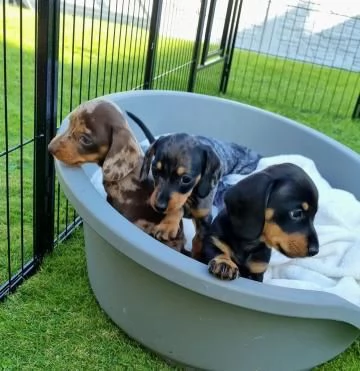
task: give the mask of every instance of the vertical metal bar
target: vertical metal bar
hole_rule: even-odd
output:
[[[74,66],[75,46],[75,34],[76,26],[76,0],[74,0],[73,11],[73,18],[72,37],[72,46],[71,65],[70,85],[70,95],[69,110],[72,111],[73,107],[73,90],[74,70]]]
[[[263,23],[263,28],[261,34],[259,46],[256,57],[256,60],[254,66],[252,78],[252,81],[254,81],[255,75],[258,76],[260,71],[257,71],[258,65],[259,57],[263,55],[262,48],[262,46],[268,22],[269,13],[271,4],[271,0],[268,3]],[[248,96],[250,99],[252,91],[253,87],[255,87],[255,83],[252,83],[249,90],[249,94]],[[258,79],[259,82],[262,83],[262,79]],[[258,88],[258,91],[260,91],[260,88]]]
[[[79,101],[79,105],[82,101],[82,95],[83,75],[83,68],[84,50],[85,30],[85,26],[86,4],[86,0],[84,2],[83,9],[82,18],[83,16],[82,25],[82,38],[81,53],[80,72],[80,82]]]
[[[336,56],[335,52],[332,61],[331,66],[328,66],[328,63],[325,62],[323,63],[327,65],[325,70],[328,74],[326,81],[323,88],[323,93],[321,96],[318,109],[318,112],[320,112],[324,98],[326,93],[329,93],[328,84],[330,80],[331,75],[332,75],[336,68],[334,65],[336,60]],[[341,31],[339,36],[338,37],[337,46],[336,44],[335,50],[339,50],[340,44],[343,39],[343,34],[345,26],[345,21],[342,25]],[[317,94],[318,87],[324,84],[320,83],[320,76],[319,74],[319,79],[317,84],[316,87],[316,91],[314,91],[314,96],[311,107],[312,108],[315,100],[317,100],[314,98],[319,96],[319,94]],[[333,92],[332,98],[333,99],[334,98],[337,87],[335,84],[335,88]],[[332,106],[332,100],[329,106],[330,109]],[[352,36],[352,33],[349,37],[349,42]],[[343,57],[343,63],[344,61],[345,57],[344,59]]]
[[[351,30],[350,36],[348,36],[348,40],[347,44],[346,49],[344,52],[342,60],[342,64],[340,68],[336,68],[335,65],[335,59],[336,59],[335,55],[332,61],[332,67],[333,69],[337,69],[338,75],[336,81],[334,85],[335,86],[333,94],[329,104],[327,112],[329,113],[331,108],[333,107],[334,99],[337,94],[336,93],[340,81],[340,77],[343,73],[343,70],[346,70],[346,67],[344,67],[344,64],[347,52],[349,51],[349,48],[351,41],[353,38],[356,22],[354,22],[352,27]],[[321,103],[319,109],[320,110],[324,101],[325,93],[328,89],[327,88],[329,83],[330,77],[330,73],[329,73],[326,85],[324,89],[323,95],[321,99]],[[340,40],[343,40],[342,34],[344,30],[344,28],[345,22],[344,22],[341,35],[339,37],[339,41],[337,47],[338,49],[340,46]],[[338,112],[341,105],[339,101],[338,103]]]
[[[168,27],[170,20],[168,16],[165,18],[162,17],[159,27],[158,43],[157,47],[156,60],[156,68],[154,68],[154,78],[153,76],[154,83],[152,87],[154,89],[162,88],[163,87],[158,85],[162,83],[163,77],[161,77],[165,70],[166,55],[167,49],[166,47],[167,43],[167,33]],[[162,8],[162,14],[168,15],[169,1],[166,1]],[[162,32],[160,34],[160,28]]]
[[[124,51],[122,64],[121,81],[120,88],[121,92],[123,90],[123,86],[125,71],[125,65],[126,47],[128,39],[127,35],[128,33],[128,22],[129,18],[130,2],[128,1],[126,16],[125,28],[124,45]],[[130,41],[130,47],[131,45],[131,39]],[[125,83],[125,87],[126,89],[126,85]]]
[[[60,236],[59,235],[60,233],[60,196],[60,185],[61,184],[57,183],[56,197],[56,210],[57,214],[56,227],[56,237]],[[58,240],[58,238],[57,238],[57,242]]]
[[[78,1],[74,0],[73,13],[73,19],[72,40],[72,47],[71,66],[70,87],[70,103],[69,110],[72,111],[73,107],[73,92],[74,86],[73,88],[74,74],[74,66],[75,46],[75,42],[76,22],[76,16],[77,2]],[[73,211],[73,222],[75,222],[76,214],[75,216],[75,211]],[[69,205],[68,199],[67,202],[66,208],[68,209]],[[68,222],[67,220],[66,225],[67,223],[66,227],[67,229]]]
[[[206,16],[207,0],[201,0],[201,4],[197,29],[195,43],[194,43],[192,59],[189,76],[187,89],[189,92],[193,92],[195,87],[196,75],[200,53],[201,45],[201,41],[205,20]]]
[[[231,70],[233,58],[238,30],[239,24],[240,22],[240,18],[242,11],[243,0],[238,1],[237,0],[234,6],[234,13],[232,19],[232,24],[230,32],[229,43],[230,49],[229,47],[226,53],[226,58],[220,84],[220,92],[226,94]]]
[[[117,18],[118,8],[118,4],[119,0],[116,0],[115,11],[114,26],[113,41],[112,50],[111,65],[110,69],[109,86],[109,92],[113,91],[112,90],[112,80],[113,76],[114,58],[115,44],[116,36]]]
[[[11,270],[11,247],[10,224],[10,195],[9,172],[9,157],[8,153],[9,149],[9,143],[8,120],[8,115],[7,76],[7,44],[6,21],[6,0],[3,0],[3,20],[2,18],[3,26],[3,83],[4,91],[3,89],[4,99],[4,116],[5,138],[5,172],[6,170],[5,179],[6,208],[6,221],[7,237],[8,273],[8,279],[9,285],[11,288],[11,279],[12,275]]]
[[[102,17],[103,5],[103,0],[101,0],[100,9],[99,25],[98,46],[97,65],[96,78],[95,93],[95,97],[97,97],[98,93],[98,85],[99,70],[100,56],[100,52],[101,34]]]
[[[354,110],[352,114],[352,118],[353,120],[356,119],[360,119],[360,93],[359,95],[355,105]]]
[[[299,61],[294,58],[293,58],[291,71],[290,74],[284,96],[284,100],[288,100],[288,99],[291,95],[291,94],[290,86],[294,86],[291,84],[294,82],[293,78],[293,74],[295,69],[295,65],[299,65]],[[302,28],[303,31],[305,29],[306,21],[308,17],[306,15],[303,19]],[[299,40],[296,52],[297,57],[299,54],[299,50],[301,42],[301,40]],[[294,92],[294,97],[296,94],[296,89]],[[292,41],[291,39],[290,42]]]
[[[356,92],[359,86],[360,82],[360,72],[359,74],[358,72],[356,81],[354,82],[354,86],[349,96],[349,101],[347,109],[345,110],[346,114],[351,112],[352,99],[350,98],[356,96]],[[347,89],[348,83],[352,74],[352,73],[350,70],[348,73],[348,76],[345,82],[343,92],[340,101],[338,109],[339,111],[339,108],[343,103],[345,92]],[[336,116],[338,113],[337,111]]]
[[[288,9],[289,5],[287,5],[286,12],[281,16],[282,20],[283,23],[281,28],[281,32],[279,36],[277,51],[276,52],[273,66],[269,84],[268,87],[265,98],[266,101],[268,101],[269,96],[273,83],[274,76],[276,75],[276,70],[277,64],[279,60],[280,49],[282,44],[285,27],[285,26],[289,11]]]
[[[331,47],[331,40],[333,40],[334,28],[334,26],[331,30],[330,34],[326,48],[323,61],[321,65],[318,73],[318,77],[316,81],[312,96],[309,101],[309,105],[310,105],[309,109],[311,110],[313,107],[316,96],[316,95],[322,75],[323,75],[323,71],[326,64],[326,59],[329,51]],[[309,99],[310,95],[310,94],[307,93],[306,95]]]
[[[147,51],[149,39],[148,31],[148,24],[149,26],[151,20],[150,7],[152,0],[148,0],[147,5],[146,12],[147,20],[146,18],[146,23],[145,25],[146,29],[145,33],[143,30],[144,37],[142,63],[141,72],[142,70],[142,76],[140,77],[141,85],[142,90],[144,87],[144,83],[143,76],[145,76],[146,65],[147,55]],[[145,9],[144,12],[145,14]],[[149,16],[150,13],[150,18]]]
[[[24,163],[23,150],[23,125],[24,121],[23,108],[23,7],[21,6],[19,7],[20,15],[20,76],[20,130],[20,229],[21,260],[21,270],[23,273],[24,267],[24,176],[23,167]]]
[[[62,34],[61,55],[61,70],[60,91],[60,115],[59,113],[61,123],[63,116],[63,96],[64,88],[63,90],[64,78],[64,64],[65,40],[65,18],[66,20],[65,9],[66,3],[64,0],[63,4],[62,13]],[[58,212],[59,214],[59,209]]]
[[[304,56],[304,60],[301,67],[300,72],[298,72],[299,77],[298,78],[296,85],[295,91],[294,98],[291,104],[291,106],[295,106],[295,102],[297,102],[297,98],[298,92],[302,89],[299,89],[301,83],[303,83],[304,78],[302,78],[305,66],[309,66],[308,59],[308,53],[310,45],[312,45],[315,32],[314,33],[315,27],[315,20],[312,25],[312,28],[310,32],[310,37],[307,42],[308,42],[306,50]]]
[[[95,1],[97,0],[93,0],[92,11],[91,33],[90,38],[90,50],[89,55],[90,53],[89,60],[89,67],[88,86],[88,94],[87,98],[89,101],[91,94],[91,79],[92,61],[93,42],[94,28],[94,19],[95,5]]]
[[[281,69],[279,83],[277,87],[277,89],[275,89],[275,101],[277,102],[279,94],[280,89],[283,81],[284,81],[285,73],[286,69],[285,66],[287,66],[289,58],[288,57],[292,39],[293,39],[293,35],[295,27],[296,19],[298,15],[298,13],[299,7],[296,7],[293,23],[291,29],[287,47],[286,49],[285,56],[283,56],[283,63]],[[289,84],[289,79],[288,82]]]
[[[151,89],[153,83],[155,63],[158,37],[160,25],[161,17],[161,13],[163,2],[162,0],[154,0],[153,2],[151,15],[149,35],[146,60],[144,78],[144,89]]]
[[[137,18],[136,26],[135,43],[135,52],[133,53],[133,57],[132,68],[133,66],[131,77],[131,81],[130,85],[132,89],[138,85],[138,73],[140,61],[140,56],[141,36],[140,37],[139,45],[138,42],[139,38],[138,31],[139,33],[140,6],[141,5],[138,5],[138,9],[136,18]],[[137,66],[135,70],[135,62],[137,58]],[[134,15],[135,13],[135,6],[134,8]],[[141,23],[142,24],[143,22],[143,17]],[[135,84],[134,81],[134,77],[135,79]],[[135,72],[136,69],[136,74]]]
[[[63,95],[64,91],[63,87],[64,81],[64,60],[65,38],[65,22],[66,16],[65,11],[66,3],[64,0],[62,10],[62,30],[61,53],[61,68],[60,91],[60,103],[58,109],[60,110],[59,117],[60,124],[63,118]],[[58,237],[60,234],[60,203],[61,197],[60,186],[61,185],[57,184],[57,198],[56,213],[57,217],[56,222],[56,236]],[[56,238],[58,245],[59,241],[58,238]]]
[[[206,61],[208,54],[210,40],[213,22],[216,6],[216,1],[218,0],[210,0],[209,10],[207,18],[207,22],[205,30],[204,42],[202,50],[202,54],[200,62],[201,65],[204,65]]]
[[[108,12],[107,23],[106,38],[105,53],[104,66],[103,85],[103,90],[102,94],[104,95],[105,94],[106,78],[107,57],[108,48],[109,32],[110,17],[111,9],[111,0],[109,0],[108,7],[109,7]]]
[[[228,82],[230,71],[229,63],[232,64],[232,53],[234,48],[235,50],[235,45],[238,28],[238,22],[236,25],[238,4],[239,0],[230,0],[228,4],[227,14],[226,17],[225,22],[228,23],[228,34],[224,36],[225,40],[224,51],[223,49],[222,56],[225,58],[222,73],[220,79],[219,92],[225,93],[227,89]]]
[[[173,82],[172,89],[178,89],[182,90],[183,89],[182,85],[184,72],[184,66],[183,66],[186,61],[186,57],[184,45],[184,40],[177,38],[176,37],[175,42],[176,54],[175,52],[177,64],[178,66],[182,66],[177,72],[177,79],[174,79]]]
[[[309,91],[309,85],[311,80],[312,82],[312,76],[315,66],[317,67],[318,66],[314,64],[316,63],[311,63],[311,65],[309,75],[306,83],[303,89],[298,89],[298,91],[303,90],[304,92],[299,108],[303,109],[304,103],[306,98],[308,98],[310,94]],[[316,46],[317,50],[314,52],[313,48],[310,45],[311,40],[310,42],[309,40],[309,44],[311,51],[311,52],[314,56],[314,54],[317,55],[318,49],[320,46],[321,41],[321,37],[318,37],[318,41]]]
[[[136,86],[140,85],[141,81],[139,77],[141,76],[143,71],[144,71],[144,59],[146,43],[144,42],[143,41],[143,35],[145,35],[144,28],[145,13],[145,9],[143,7],[142,10],[142,16],[140,37],[139,52],[137,69],[136,76]],[[144,44],[144,50],[142,50],[142,44]],[[140,56],[141,58],[141,70],[140,67]],[[147,25],[148,20],[147,18],[146,23]],[[139,8],[140,10],[140,5]]]
[[[129,46],[128,59],[127,73],[126,80],[126,90],[130,89],[129,88],[129,81],[130,75],[132,76],[134,72],[134,65],[131,61],[133,52],[135,54],[134,50],[132,50],[134,37],[134,27],[135,7],[135,2],[133,3],[132,16],[131,25],[130,38],[129,36],[130,42]],[[129,9],[130,7],[130,3],[129,1],[128,10],[128,16],[130,13]],[[136,43],[136,39],[135,38],[134,44]],[[131,68],[131,73],[130,70],[130,66]]]
[[[225,50],[228,39],[228,36],[231,35],[231,30],[229,33],[229,28],[231,21],[232,12],[233,10],[234,0],[228,0],[228,5],[226,13],[224,22],[224,26],[220,44],[221,53],[221,57],[225,55]]]
[[[58,54],[60,4],[60,0],[38,0],[38,16],[37,51],[36,106],[35,137],[34,164],[34,254],[37,262],[41,261],[44,254],[52,249],[54,238],[54,181],[55,177],[54,166],[52,159],[47,150],[47,145],[56,132],[57,102]]]
[[[172,59],[170,58],[171,52],[171,45],[170,47],[171,39],[172,12],[170,15],[170,2],[165,3],[169,9],[165,11],[167,15],[166,20],[167,18],[166,27],[164,26],[164,32],[161,36],[161,45],[164,44],[164,48],[161,47],[161,50],[159,51],[158,58],[159,61],[163,61],[157,72],[164,76],[156,81],[161,83],[161,89],[167,89],[167,82],[169,78],[169,74],[166,73],[171,69],[171,65]],[[163,51],[163,57],[159,56],[161,51]]]
[[[173,68],[177,69],[173,72],[173,76],[169,75],[167,87],[167,89],[175,90],[173,89],[179,89],[179,85],[177,85],[177,82],[179,78],[182,70],[177,68],[182,64],[179,59],[179,49],[181,53],[180,55],[181,57],[182,51],[179,44],[178,40],[179,39],[172,36],[171,39],[171,43],[170,45],[172,53],[172,57],[170,61],[169,60],[170,68],[175,69]],[[171,21],[172,25],[176,23],[176,9],[175,12],[175,17],[173,12],[172,14],[171,19]],[[173,65],[171,68],[171,61]]]
[[[118,91],[118,84],[119,70],[120,60],[119,62],[120,56],[120,49],[122,39],[121,34],[122,36],[123,15],[124,9],[124,1],[126,0],[123,0],[122,3],[121,13],[121,17],[119,31],[119,40],[117,58],[116,76],[115,79],[115,90]]]

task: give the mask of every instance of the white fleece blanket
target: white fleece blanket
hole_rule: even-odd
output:
[[[350,193],[340,189],[332,188],[326,180],[321,176],[312,160],[299,155],[281,155],[261,159],[256,170],[259,171],[270,165],[285,162],[291,162],[303,168],[313,180],[318,188],[319,194],[319,207],[315,219],[315,228],[318,234],[320,245],[319,254],[313,257],[290,259],[277,252],[273,251],[269,267],[265,274],[264,283],[274,285],[294,288],[324,291],[337,295],[360,307],[360,202]],[[104,196],[106,195],[102,186],[102,174],[99,170],[93,175],[92,182],[98,191]],[[194,234],[194,227],[190,220],[184,219],[185,233],[188,241],[187,248],[189,248],[191,240]],[[246,176],[239,175],[229,175],[224,179],[229,184],[234,184]],[[217,211],[214,207],[214,216]]]

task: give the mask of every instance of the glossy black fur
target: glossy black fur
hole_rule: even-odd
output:
[[[187,199],[183,206],[179,203],[179,207],[183,207],[185,217],[194,219],[198,245],[205,235],[205,231],[212,219],[211,211],[215,193],[215,188],[220,178],[225,175],[245,171],[242,160],[248,150],[242,146],[202,136],[191,135],[183,133],[178,133],[160,137],[149,147],[145,154],[145,158],[141,173],[143,178],[147,176],[151,167],[157,193],[154,207],[159,211],[164,211],[175,198],[181,200]],[[186,174],[179,175],[176,170],[180,167],[186,168]],[[252,160],[258,162],[258,154]],[[161,169],[156,168],[160,161]],[[183,182],[185,176],[187,181]]]
[[[270,166],[262,171],[253,174],[242,180],[230,188],[225,194],[225,207],[214,220],[204,240],[201,255],[201,261],[209,265],[209,271],[223,279],[234,279],[237,275],[225,264],[219,268],[216,263],[216,257],[225,254],[213,243],[213,236],[230,248],[231,260],[238,266],[238,275],[258,281],[262,281],[264,272],[253,272],[248,268],[254,263],[261,263],[268,264],[271,256],[271,247],[290,257],[311,256],[318,254],[319,245],[318,238],[313,223],[318,206],[318,192],[316,186],[307,174],[298,166],[288,163],[283,164]],[[272,232],[281,229],[283,238],[273,237],[282,242],[275,246],[267,246],[264,233],[265,217],[267,209],[272,219],[268,221]],[[288,241],[287,236],[295,236],[306,243],[303,250],[294,249],[292,243],[284,249],[284,241]],[[294,216],[298,216],[298,220],[294,220]],[[295,211],[301,209],[300,213]]]

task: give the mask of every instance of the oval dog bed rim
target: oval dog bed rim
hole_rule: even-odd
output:
[[[250,309],[277,315],[283,315],[293,317],[313,318],[335,320],[345,322],[360,328],[360,309],[340,297],[326,292],[282,287],[264,284],[244,279],[240,279],[229,282],[223,282],[212,276],[207,271],[206,266],[174,251],[142,232],[138,228],[123,217],[105,201],[95,189],[84,169],[71,167],[65,165],[56,160],[55,165],[64,193],[76,210],[81,210],[80,214],[86,223],[119,251],[150,271],[170,281],[190,290],[220,301]],[[321,139],[333,142],[350,156],[357,156],[354,152],[330,138],[312,129],[304,127],[304,130],[310,130],[314,135],[321,136]],[[149,92],[131,92],[110,94],[101,98],[110,99],[116,103],[116,98],[121,94],[139,95],[148,94],[164,94],[164,91],[153,91]],[[125,247],[118,244],[120,235],[132,248]],[[61,129],[65,128],[68,122],[68,115],[62,123]],[[169,92],[165,94],[195,94],[189,93]],[[223,99],[205,96],[209,99]],[[298,123],[288,120],[293,125]],[[246,106],[252,109],[259,110],[254,107]],[[229,102],[235,104],[244,105],[236,102]],[[126,235],[120,232],[127,231]]]

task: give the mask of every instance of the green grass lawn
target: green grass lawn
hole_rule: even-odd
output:
[[[140,369],[172,369],[156,357],[130,340],[108,320],[98,307],[88,286],[81,233],[77,232],[69,241],[60,245],[46,261],[40,272],[28,281],[0,307],[0,369],[64,369],[113,369],[133,368]],[[261,107],[287,116],[321,131],[360,152],[360,124],[348,118],[359,89],[359,74],[279,59],[237,50],[234,54],[233,68],[226,97]],[[58,124],[80,102],[99,95],[142,87],[148,33],[140,28],[110,23],[108,28],[106,21],[76,18],[67,15],[60,23]],[[32,256],[33,144],[31,143],[9,154],[8,163],[5,156],[0,157],[0,285],[7,279],[7,252],[9,241],[12,273],[20,268],[22,259],[26,260]],[[20,60],[19,9],[8,6],[6,10],[6,35],[8,148],[33,138],[34,126],[34,34],[35,17],[31,11],[23,10],[22,66],[23,84],[20,83]],[[193,43],[168,37],[159,37],[159,60],[156,66],[155,89],[167,89],[186,90]],[[325,370],[359,370],[360,343],[356,342],[348,351],[320,369]],[[217,95],[221,64],[199,72],[195,91],[207,94]],[[59,190],[55,203],[59,211],[56,226],[59,232],[73,219],[74,213]],[[4,78],[0,77],[0,116],[4,123]],[[5,124],[0,126],[0,153],[6,149]],[[4,56],[0,51],[0,74],[4,68]],[[0,35],[1,51],[4,43],[4,35],[1,26]],[[6,239],[8,224],[10,228],[10,240]],[[6,215],[7,205],[10,211],[9,224]],[[20,250],[22,242],[25,247],[23,257]],[[20,93],[24,97],[21,111]],[[6,169],[9,175],[7,188]],[[23,192],[23,204],[19,199]],[[0,6],[0,20],[3,11]]]
[[[61,244],[45,261],[40,272],[27,281],[0,306],[0,369],[9,370],[120,370],[126,369],[143,370],[175,370],[176,368],[168,365],[159,358],[130,339],[110,321],[98,305],[92,293],[88,283],[83,245],[82,229],[80,229],[65,243]],[[348,350],[331,362],[318,368],[319,371],[359,371],[360,345],[358,341]]]

